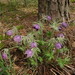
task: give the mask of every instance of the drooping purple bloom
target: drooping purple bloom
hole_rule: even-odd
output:
[[[34,53],[31,49],[29,49],[24,53],[27,55],[27,59],[29,57],[31,57],[35,54]]]
[[[62,44],[60,43],[56,43],[55,45],[56,49],[61,49],[62,48]]]
[[[63,23],[61,24],[63,27],[67,27],[69,25],[65,22],[61,22]]]
[[[33,27],[34,29],[39,30],[40,29],[40,25],[37,24],[33,25]]]
[[[61,30],[63,28],[60,26],[59,25],[58,30]]]
[[[60,37],[64,38],[65,37],[63,33],[59,34],[58,33],[58,37]]]
[[[2,53],[2,57],[4,60],[8,58],[6,53]]]
[[[50,21],[51,19],[51,17],[49,16],[47,16],[47,20]]]
[[[30,45],[32,49],[33,48],[37,47],[37,43],[36,42],[32,42]]]
[[[20,35],[15,35],[17,36],[14,36],[13,40],[18,43],[21,42],[22,38]]]
[[[5,33],[10,36],[13,35],[13,31],[11,30],[9,30]]]

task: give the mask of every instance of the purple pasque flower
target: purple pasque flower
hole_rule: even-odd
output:
[[[60,26],[59,25],[58,30],[62,30],[62,27]]]
[[[63,23],[61,24],[63,27],[67,27],[69,25],[65,22],[61,22]]]
[[[5,33],[10,36],[13,35],[13,31],[11,30],[9,30]]]
[[[34,29],[39,30],[40,29],[40,25],[37,24],[33,25],[33,27]]]
[[[30,45],[32,49],[33,48],[37,47],[37,43],[36,42],[32,42]]]
[[[7,54],[6,53],[2,53],[2,57],[4,60],[8,58]]]
[[[27,55],[27,59],[29,57],[31,57],[35,54],[34,53],[31,49],[27,49],[29,50],[26,50],[25,54]]]
[[[47,20],[50,21],[51,19],[51,17],[49,16],[47,16]]]
[[[64,38],[65,37],[63,33],[61,33],[57,35],[59,36],[57,37],[60,37]]]
[[[61,49],[62,48],[62,44],[60,43],[56,43],[55,45],[56,49]]]
[[[13,40],[18,43],[21,42],[22,38],[20,35],[15,35],[17,36],[14,36]]]

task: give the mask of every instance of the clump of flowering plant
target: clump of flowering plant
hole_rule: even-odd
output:
[[[14,73],[13,70],[14,72],[13,63],[11,59],[10,53],[8,48],[4,48],[2,51],[4,52],[0,53],[0,65],[1,63],[0,68],[0,74],[3,75],[9,75],[14,74],[15,75],[15,71]],[[12,72],[9,72],[10,71]]]
[[[44,63],[42,64],[47,64],[49,63],[50,65],[50,62],[56,64],[54,63],[59,63],[57,64],[61,66],[59,67],[64,67],[66,63],[67,64],[69,62],[69,58],[68,57],[70,56],[67,56],[68,51],[69,51],[67,47],[65,45],[65,35],[62,33],[58,34],[56,38],[54,35],[54,32],[61,30],[62,27],[67,27],[67,24],[66,23],[62,23],[59,29],[58,30],[59,25],[60,24],[55,21],[51,22],[50,21],[49,27],[51,27],[51,30],[47,31],[49,32],[44,33],[44,29],[45,29],[44,23],[41,22],[43,21],[40,21],[36,22],[33,26],[33,31],[28,34],[29,35],[22,36],[21,34],[17,33],[13,35],[11,39],[14,39],[12,40],[14,44],[14,45],[12,44],[13,47],[9,46],[10,47],[12,47],[7,49],[16,48],[19,50],[21,50],[24,55],[26,55],[25,59],[27,60],[28,65],[32,66],[36,66],[37,67],[38,65]],[[2,54],[2,58],[5,59],[7,59],[7,55],[6,54]],[[12,31],[10,29],[7,34],[11,36],[12,35]],[[50,18],[52,17],[48,16],[45,18],[49,21],[52,19]],[[15,27],[15,32],[17,32],[16,28]],[[15,43],[16,41],[16,45]]]
[[[58,30],[62,30],[63,26],[64,28],[68,27],[68,23],[64,22],[63,22],[58,26]]]

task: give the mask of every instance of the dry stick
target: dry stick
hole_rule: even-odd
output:
[[[49,70],[55,75],[57,75],[53,70],[53,68]]]
[[[37,69],[35,69],[32,74],[33,75],[35,74],[36,70]]]
[[[60,74],[58,75],[64,75],[64,71],[63,73],[61,66],[60,68],[56,67],[55,69],[53,68],[54,71],[58,73]]]
[[[73,71],[75,70],[74,68],[68,65],[65,65],[65,67]]]
[[[69,72],[67,68],[62,68],[64,72],[68,75],[71,75]]]
[[[17,74],[18,75],[20,74],[23,69],[23,68],[19,70]]]

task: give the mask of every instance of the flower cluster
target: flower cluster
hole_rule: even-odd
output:
[[[21,42],[22,38],[20,35],[15,35],[13,38],[13,40],[17,43]],[[9,30],[5,33],[9,36],[12,36],[14,32],[12,31],[14,30]]]
[[[34,36],[32,37],[31,38],[29,34],[29,37],[28,35],[23,37],[23,36],[17,34],[13,35],[14,31],[13,33],[13,30],[9,30],[5,33],[9,36],[12,36],[13,41],[17,43],[15,44],[19,47],[16,48],[23,49],[24,53],[22,54],[26,55],[27,60],[28,59],[33,59],[30,61],[34,63],[31,64],[35,63],[34,64],[36,63],[34,62],[39,63],[35,61],[40,61],[41,62],[43,60],[47,61],[53,59],[56,61],[57,61],[57,58],[54,56],[59,56],[57,52],[61,50],[63,50],[64,46],[64,43],[60,41],[65,38],[65,35],[63,33],[57,34],[57,38],[56,39],[53,35],[52,37],[50,30],[47,34],[45,33],[44,32],[43,28],[44,30],[43,25],[42,23],[36,23],[38,24],[34,24],[33,27],[35,31],[36,32],[34,32],[30,34]],[[57,27],[56,31],[57,29],[61,30],[64,26],[65,29],[68,25],[66,22],[62,22],[60,26],[58,27]],[[8,59],[8,57],[6,53],[2,53],[2,58],[5,59],[3,60]],[[49,16],[44,17],[47,19],[44,19],[50,21],[52,18]],[[55,26],[57,23],[52,22],[54,23]],[[48,23],[52,24],[49,22],[48,22]],[[40,33],[40,37],[39,35]],[[60,51],[59,53],[61,53]],[[54,50],[56,51],[53,51]]]
[[[66,22],[62,22],[60,26],[59,25],[58,30],[61,30],[64,26],[66,28],[68,25]],[[58,42],[55,44],[55,48],[57,49],[61,49],[63,47],[62,43]],[[57,37],[64,38],[65,37],[63,33],[61,33],[57,35]]]
[[[63,46],[61,42],[57,42],[56,44],[55,42],[55,47],[56,49],[60,49],[64,47]],[[61,33],[57,35],[57,38],[62,38],[62,39],[66,37],[63,35],[65,34]]]
[[[27,49],[25,52],[26,55],[27,53],[27,57],[32,57],[34,55],[34,51],[32,51],[32,47],[33,48],[37,47],[37,43],[35,42],[34,42],[30,43],[30,45],[31,49]]]
[[[60,30],[64,27],[65,29],[68,25],[66,22],[62,22],[60,26],[59,25],[58,30]]]

